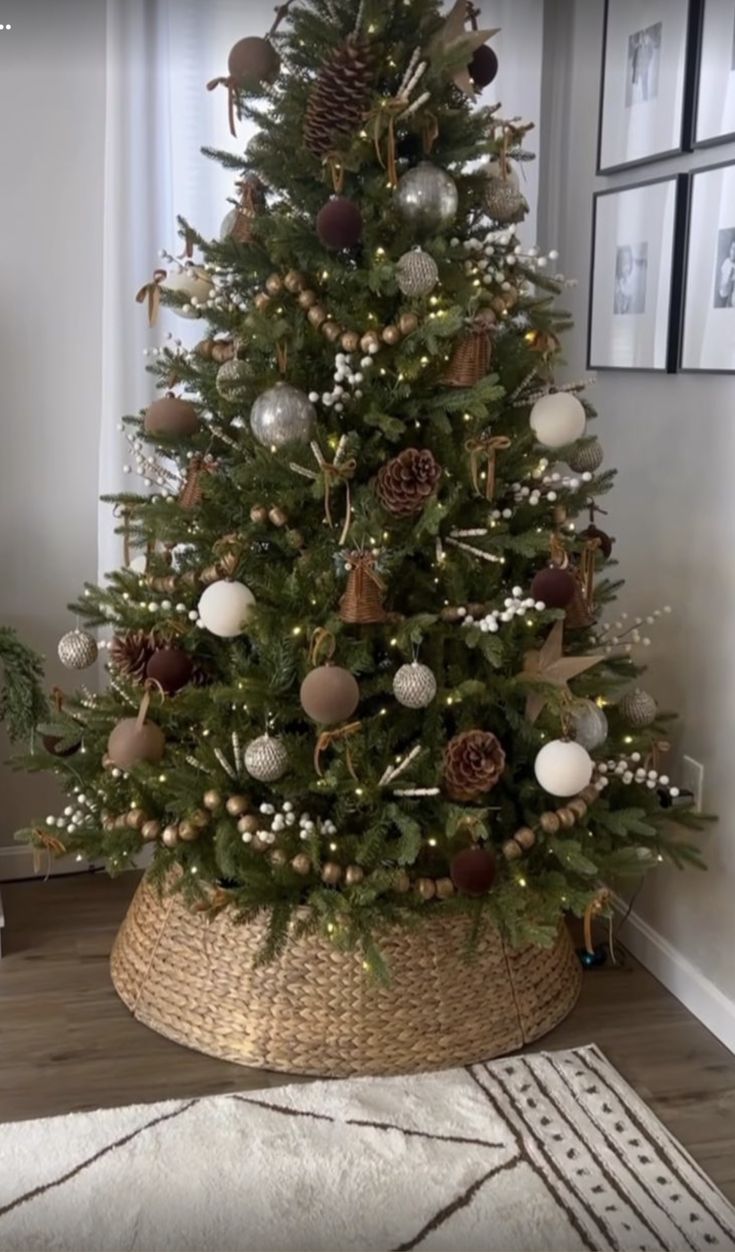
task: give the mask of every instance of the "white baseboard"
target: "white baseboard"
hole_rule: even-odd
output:
[[[729,1049],[735,1053],[735,1003],[674,947],[636,913],[631,911],[621,935],[621,943],[695,1016]],[[616,906],[620,912],[625,913],[625,905],[619,901]]]
[[[72,873],[86,873],[92,868],[103,869],[103,862],[77,861],[74,856],[52,858],[50,864],[45,856],[39,871],[34,868],[32,848],[24,845],[0,847],[0,883],[36,877],[41,878]],[[153,848],[149,843],[137,856],[136,865],[130,868],[145,869],[151,863]]]

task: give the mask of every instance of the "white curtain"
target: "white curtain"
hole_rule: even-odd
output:
[[[161,248],[177,253],[176,214],[183,214],[202,234],[216,235],[234,189],[234,175],[200,155],[202,145],[241,151],[250,135],[247,125],[240,124],[236,141],[228,133],[225,89],[206,92],[206,81],[225,72],[228,50],[239,37],[263,34],[272,24],[275,0],[113,0],[107,0],[107,66],[103,281],[103,349],[99,478],[101,494],[141,488],[140,479],[123,474],[128,447],[118,427],[122,415],[135,413],[154,397],[153,379],[145,371],[144,349],[163,345],[168,332],[190,344],[201,337],[201,324],[162,310],[155,330],[148,327],[144,307],[134,304],[135,291],[152,276]],[[538,120],[540,108],[543,0],[482,0],[481,25],[502,28],[493,42],[501,62],[498,80],[482,95],[483,103],[501,98],[504,115]],[[122,564],[122,548],[109,505],[99,506],[99,576]],[[533,209],[523,237],[533,243],[538,175],[535,162],[525,166],[524,191]],[[534,131],[528,145],[533,151],[539,131]]]

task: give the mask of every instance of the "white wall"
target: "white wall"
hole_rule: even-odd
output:
[[[671,602],[675,614],[654,632],[650,674],[644,680],[664,708],[679,710],[682,720],[676,736],[676,757],[682,750],[705,764],[705,807],[722,815],[719,825],[697,838],[706,854],[710,872],[679,874],[666,868],[651,877],[634,906],[642,925],[622,932],[694,1007],[697,994],[710,1002],[703,1015],[714,1030],[735,1043],[735,845],[732,814],[735,810],[735,782],[731,746],[735,720],[735,673],[732,624],[735,617],[733,550],[735,435],[735,385],[729,376],[600,373],[589,397],[601,413],[596,426],[606,452],[606,464],[620,468],[619,482],[610,497],[605,527],[618,538],[615,552],[627,583],[620,605],[638,613]],[[603,9],[603,0],[547,0],[544,91],[545,153],[541,174],[542,241],[561,250],[561,267],[580,282],[566,297],[578,325],[567,341],[568,374],[584,375],[593,191],[735,157],[732,145],[601,178],[594,176]]]
[[[1,16],[12,28],[0,34],[0,168],[3,174],[0,201],[0,400],[3,434],[0,476],[0,621],[19,627],[25,639],[49,655],[49,682],[68,679],[55,657],[57,637],[74,624],[65,608],[87,578],[95,578],[97,550],[96,523],[98,418],[100,391],[100,339],[104,90],[104,3],[100,0],[5,0]],[[55,784],[12,774],[4,766],[0,778],[0,844],[11,844],[13,829],[54,808]],[[0,759],[7,756],[3,740]]]

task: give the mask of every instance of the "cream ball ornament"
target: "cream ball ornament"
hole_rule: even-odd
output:
[[[255,439],[264,446],[278,449],[290,443],[307,443],[313,436],[316,424],[316,409],[303,392],[287,383],[280,382],[259,396],[251,408],[250,425]]]
[[[578,439],[584,434],[586,425],[586,414],[583,406],[576,396],[568,392],[553,392],[539,398],[533,405],[530,415],[530,425],[539,443],[546,447],[553,448],[563,447]]]
[[[184,306],[171,306],[174,312],[181,316],[188,318],[198,318],[202,316],[202,306],[206,303],[213,291],[213,284],[205,272],[192,267],[188,267],[181,271],[169,274],[162,284],[163,290],[185,297],[188,303]]]
[[[256,598],[248,587],[238,581],[218,580],[207,587],[201,595],[198,605],[199,618],[203,627],[220,638],[233,638],[242,633],[252,613]]]
[[[538,783],[548,794],[558,797],[566,797],[576,795],[589,784],[593,769],[593,762],[585,748],[571,740],[556,739],[545,744],[535,758],[534,769]]]

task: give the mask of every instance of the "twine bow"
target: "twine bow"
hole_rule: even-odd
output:
[[[324,496],[325,520],[331,529],[334,525],[331,506],[331,489],[343,482],[345,486],[345,514],[339,541],[340,546],[345,543],[350,529],[352,504],[350,482],[354,475],[357,467],[357,458],[343,459],[348,442],[347,437],[343,435],[338,444],[333,462],[329,463],[324,456],[317,442],[312,440],[310,446],[319,468],[318,472],[291,462],[290,469],[316,482],[322,475],[324,482]]]
[[[387,172],[388,183],[391,188],[397,188],[398,182],[395,123],[398,117],[405,112],[408,106],[408,100],[401,95],[381,100],[375,112],[373,131],[373,145],[379,165]],[[386,138],[386,154],[384,159],[382,151],[382,140],[383,122],[387,117]]]
[[[182,509],[189,510],[198,506],[201,502],[203,494],[202,487],[203,475],[215,473],[218,467],[217,463],[210,457],[199,454],[194,454],[189,462],[183,486],[178,498],[178,503]]]
[[[131,558],[130,517],[130,511],[128,506],[114,505],[113,515],[121,520],[122,524],[120,532],[123,538],[123,559],[125,567],[129,566]]]
[[[66,845],[56,836],[40,828],[36,828],[33,832],[33,843],[32,854],[34,873],[39,873],[42,867],[42,860],[44,852],[47,858],[45,880],[50,876],[51,866],[53,857],[64,855],[67,850]]]
[[[209,81],[206,86],[208,91],[212,91],[221,85],[227,87],[228,97],[228,117],[229,129],[232,136],[236,138],[235,115],[235,110],[237,94],[237,85],[235,80],[231,75],[217,77]]]
[[[649,750],[644,762],[644,768],[647,770],[652,769],[659,773],[661,762],[660,758],[671,750],[671,743],[666,740],[656,740],[650,745]]]
[[[558,568],[565,569],[569,566],[569,557],[562,539],[558,534],[552,533],[550,537],[549,545],[550,549],[550,558],[553,565]]]
[[[318,627],[313,633],[310,645],[308,662],[312,665],[318,665],[322,653],[324,653],[324,660],[328,662],[333,658],[336,648],[336,640],[334,634],[324,627]]]
[[[493,499],[495,487],[496,469],[496,455],[498,451],[507,450],[511,445],[511,438],[500,435],[493,436],[489,432],[466,440],[465,447],[470,456],[470,474],[474,490],[477,494],[481,494],[479,471],[482,462],[486,461],[485,498],[489,501]]]
[[[138,303],[142,303],[147,300],[148,322],[149,326],[153,327],[156,323],[160,306],[160,295],[161,285],[167,276],[167,271],[159,268],[154,271],[151,281],[143,285],[137,293],[135,298]]]
[[[323,774],[321,759],[321,754],[338,742],[345,741],[345,759],[348,771],[352,778],[357,782],[357,777],[354,767],[349,745],[346,741],[360,730],[362,725],[362,721],[356,721],[335,729],[323,731],[318,735],[314,753],[314,765],[317,774],[322,778]]]
[[[580,570],[579,574],[582,593],[587,608],[591,610],[594,598],[594,580],[596,569],[596,555],[601,546],[600,538],[588,538],[585,543],[580,563]]]

